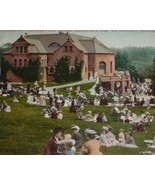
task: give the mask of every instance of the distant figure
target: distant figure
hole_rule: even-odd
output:
[[[29,94],[31,89],[30,83],[28,82],[27,81],[26,92],[28,94]]]
[[[93,74],[94,73],[90,72],[89,80],[93,80],[94,79]]]

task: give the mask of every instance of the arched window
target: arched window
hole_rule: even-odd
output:
[[[106,74],[106,63],[102,61],[102,62],[99,63],[99,74],[102,75]]]
[[[52,49],[53,51],[57,50],[60,46],[60,44],[56,42],[52,42],[54,43],[49,44],[48,48]]]
[[[110,62],[110,73],[114,72],[113,71],[113,64],[111,60]]]
[[[49,69],[50,74],[54,74],[55,69],[53,68],[55,67],[50,67],[50,71]]]
[[[71,68],[70,66],[70,73],[73,74],[75,73],[75,69],[73,65]]]

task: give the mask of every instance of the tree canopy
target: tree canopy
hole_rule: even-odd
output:
[[[78,61],[77,57],[74,62],[74,66],[72,66],[71,70],[70,67],[70,58],[67,56],[65,56],[63,57],[57,61],[56,67],[55,70],[54,77],[56,82],[63,82],[74,81],[78,81],[82,79],[81,72],[82,74],[83,62],[84,61]]]
[[[132,81],[137,81],[138,79],[138,78],[142,81],[144,80],[143,76],[139,74],[136,68],[132,63],[131,60],[128,55],[126,51],[122,50],[117,50],[116,54],[115,61],[116,70],[120,71],[120,70],[124,71],[128,70],[130,73]]]

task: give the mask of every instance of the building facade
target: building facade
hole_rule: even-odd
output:
[[[118,74],[115,70],[115,56],[114,52],[103,44],[98,39],[84,36],[67,33],[60,32],[57,34],[53,34],[31,35],[22,35],[12,44],[12,48],[8,51],[3,54],[3,58],[15,67],[25,67],[28,65],[28,61],[31,59],[41,58],[40,59],[42,71],[42,81],[54,81],[54,76],[55,67],[57,62],[61,57],[66,56],[70,57],[70,72],[74,67],[74,63],[75,59],[82,60],[84,63],[82,73],[82,80],[89,79],[89,75],[95,76],[99,76],[104,85],[107,89],[112,91],[116,90],[120,90],[122,93],[126,91],[124,90],[129,87],[130,83],[130,75],[127,73],[120,73]],[[9,81],[22,81],[22,79],[16,76],[10,71],[6,74]]]

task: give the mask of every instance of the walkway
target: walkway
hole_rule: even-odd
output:
[[[92,79],[94,80],[83,80],[81,81],[68,84],[58,86],[46,87],[46,91],[53,91],[53,88],[58,88],[56,89],[62,88],[74,86],[80,85],[88,83],[96,82],[96,79]]]

